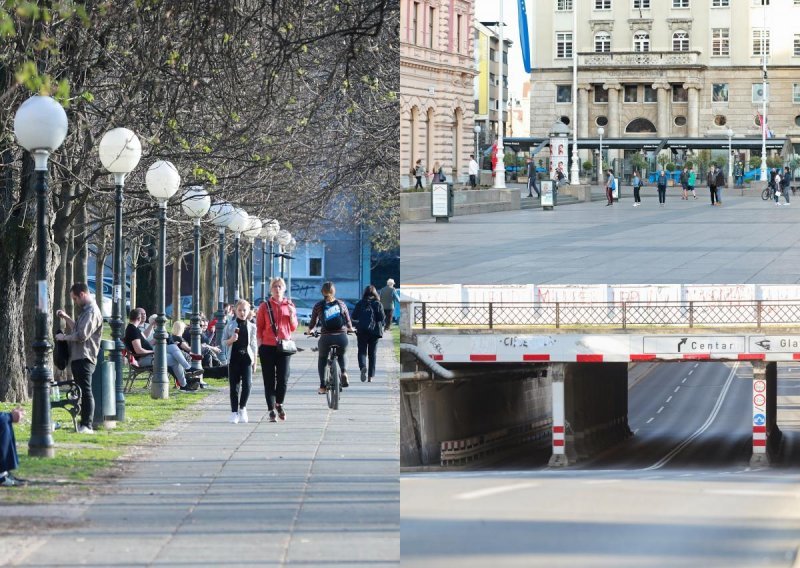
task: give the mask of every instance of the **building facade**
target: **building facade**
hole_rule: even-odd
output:
[[[499,118],[502,111],[505,128],[504,134],[508,136],[508,107],[509,93],[508,70],[508,51],[513,42],[504,38],[502,51],[500,47],[500,42],[495,23],[488,23],[474,22],[474,37],[475,47],[474,51],[476,75],[474,81],[474,93],[475,107],[474,124],[482,128],[476,137],[481,148],[491,145],[498,136]],[[498,75],[498,62],[502,55],[502,76]],[[503,101],[499,100],[501,81],[503,88]]]
[[[604,127],[606,137],[725,137],[729,128],[735,137],[761,138],[760,115],[762,107],[762,53],[768,58],[767,118],[769,130],[777,137],[787,137],[794,143],[800,142],[800,34],[792,24],[800,14],[800,0],[548,0],[535,3],[533,56],[536,67],[531,75],[531,136],[544,136],[558,118],[570,126],[572,115],[572,67],[573,49],[578,51],[577,107],[578,138],[598,137],[598,127]],[[578,9],[577,30],[573,30],[573,7]]]
[[[400,186],[407,187],[414,182],[409,172],[419,158],[428,172],[436,161],[442,165],[449,179],[466,180],[469,155],[473,149],[474,104],[473,93],[473,79],[475,75],[473,30],[474,0],[401,0],[400,51]]]

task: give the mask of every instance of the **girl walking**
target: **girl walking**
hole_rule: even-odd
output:
[[[383,323],[385,316],[377,291],[374,286],[370,285],[365,289],[361,300],[356,304],[352,316],[355,325],[358,347],[358,361],[362,383],[366,381],[372,382],[375,375],[377,343],[383,334]]]
[[[230,392],[231,414],[229,421],[234,424],[239,422],[248,423],[248,416],[246,408],[252,384],[252,374],[256,371],[257,334],[256,325],[249,320],[250,314],[250,303],[242,299],[236,303],[234,309],[235,317],[228,322],[224,328],[222,340],[226,351],[226,357],[229,363],[228,373]]]
[[[637,171],[634,171],[633,176],[632,182],[633,186],[634,198],[635,201],[633,205],[635,207],[639,206],[641,202],[640,195],[640,190],[642,186],[642,182]]]
[[[281,341],[290,340],[292,334],[298,327],[296,309],[292,301],[284,297],[286,285],[282,278],[274,278],[270,284],[270,298],[259,306],[257,313],[257,332],[260,345],[258,350],[260,359],[270,422],[276,422],[276,414],[281,421],[285,420],[286,414],[283,406],[287,389],[291,355]]]

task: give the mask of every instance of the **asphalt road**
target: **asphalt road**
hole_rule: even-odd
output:
[[[406,475],[401,478],[401,553],[404,566],[573,566],[658,567],[687,566],[794,566],[800,542],[800,485],[798,420],[800,404],[800,367],[779,367],[778,422],[786,437],[783,461],[768,469],[749,468],[751,371],[749,367],[710,363],[659,364],[629,391],[629,422],[635,436],[590,461],[564,470],[547,469],[544,455],[517,460],[482,471]]]
[[[711,207],[706,190],[698,190],[699,200],[684,201],[670,187],[665,208],[659,208],[653,188],[645,188],[641,207],[632,208],[632,199],[624,194],[620,202],[609,208],[602,202],[580,203],[559,207],[552,211],[533,209],[453,217],[447,224],[429,221],[401,224],[401,268],[404,284],[592,284],[600,282],[611,284],[700,284],[727,283],[792,284],[800,282],[800,233],[796,229],[800,216],[800,193],[792,205],[778,207],[753,195],[741,197],[738,190],[726,191],[722,207]]]

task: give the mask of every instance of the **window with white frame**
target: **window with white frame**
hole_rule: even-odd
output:
[[[556,103],[572,103],[572,89],[571,85],[557,85],[557,94]]]
[[[729,0],[712,0],[712,7],[729,7]]]
[[[711,30],[712,44],[712,56],[729,56],[730,52],[730,47],[729,28],[714,28]]]
[[[800,83],[794,83],[793,86],[792,93],[793,99],[793,103],[797,104],[800,103]]]
[[[601,85],[597,85],[594,89],[594,103],[608,103],[608,90]]]
[[[594,39],[595,53],[605,53],[610,52],[610,45],[611,37],[610,33],[606,32],[599,32],[595,35]]]
[[[634,34],[634,43],[633,47],[635,52],[646,52],[650,51],[650,42],[649,33],[643,31],[639,31]]]
[[[796,34],[794,35],[793,44],[793,55],[796,56],[800,56],[800,34]]]
[[[766,55],[770,55],[770,30],[761,28],[754,28],[752,31],[752,40],[753,48],[752,55],[760,57]]]
[[[623,99],[625,103],[636,103],[637,99],[638,85],[624,85],[623,87],[624,95],[624,99]]]
[[[689,51],[689,36],[688,32],[684,31],[675,31],[672,38],[673,51]]]
[[[649,9],[650,7],[650,0],[633,0],[633,8],[636,9]]]
[[[673,0],[672,3],[672,7],[675,8],[689,8],[689,0]]]
[[[597,10],[611,10],[611,0],[595,0],[594,5],[594,9]]]
[[[752,91],[751,103],[762,103],[765,98],[764,83],[753,83],[751,93]],[[766,88],[766,100],[769,101],[769,86],[767,83]]]
[[[571,32],[556,32],[556,58],[573,58],[573,37]]]
[[[557,8],[555,8],[559,11],[571,11],[573,8],[573,0],[557,0]]]
[[[436,9],[430,6],[429,10],[428,33],[428,38],[427,47],[433,50],[434,46],[435,33],[436,15]]]

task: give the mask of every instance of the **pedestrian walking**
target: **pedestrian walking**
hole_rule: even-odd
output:
[[[374,286],[370,285],[365,288],[361,299],[356,305],[352,314],[353,321],[356,332],[358,348],[358,363],[362,382],[371,382],[375,376],[377,343],[383,335],[385,314],[377,292]]]
[[[526,167],[526,174],[528,178],[528,187],[529,193],[528,197],[533,197],[532,193],[534,190],[537,194],[537,198],[541,199],[541,193],[537,181],[537,174],[535,165],[532,159],[528,159]]]
[[[101,312],[94,299],[90,294],[87,285],[81,282],[73,284],[70,289],[70,294],[73,304],[81,310],[77,321],[68,316],[64,310],[58,310],[56,315],[65,321],[66,333],[60,333],[55,336],[56,340],[68,342],[70,351],[70,366],[73,378],[81,390],[81,418],[78,432],[88,434],[95,433],[92,426],[94,413],[94,400],[91,387],[92,375],[95,369],[102,335],[103,319]]]
[[[716,193],[716,206],[722,206],[722,188],[726,185],[727,181],[723,172],[722,168],[718,167],[716,169],[715,187]]]
[[[392,320],[394,312],[395,303],[399,301],[399,292],[394,286],[395,282],[392,278],[388,278],[385,287],[380,290],[380,299],[385,315],[385,330],[387,331],[391,329]]]
[[[282,278],[273,278],[270,284],[270,298],[260,304],[257,313],[257,333],[259,345],[258,352],[261,365],[270,422],[276,422],[276,415],[282,422],[286,416],[284,405],[290,370],[290,358],[297,350],[291,338],[292,334],[298,327],[296,309],[292,301],[284,297],[286,285]]]
[[[471,189],[475,189],[477,185],[477,178],[479,174],[479,163],[475,160],[475,156],[471,154],[468,169],[470,184]]]
[[[657,176],[656,180],[658,196],[660,207],[664,207],[665,203],[667,184],[667,177],[663,167],[663,165]]]
[[[414,189],[424,189],[422,182],[422,178],[425,174],[425,169],[421,159],[418,159],[416,163],[415,168],[414,175],[415,173],[416,183]]]
[[[607,206],[613,205],[613,192],[616,187],[617,181],[613,173],[613,169],[607,169],[607,175],[608,175],[605,188],[606,192],[607,202]]]
[[[743,177],[744,171],[743,162],[739,161],[734,166],[734,172],[733,172],[735,180],[735,186],[740,188],[743,184]]]
[[[684,166],[684,167],[680,175],[680,182],[682,189],[682,200],[688,200],[688,167]]]
[[[634,202],[633,207],[638,207],[641,202],[640,194],[640,190],[642,186],[642,181],[637,171],[634,171],[632,181],[634,197]]]
[[[709,169],[707,176],[707,183],[709,188],[711,203],[712,207],[716,205],[716,174],[715,172],[716,166],[712,165]]]
[[[687,183],[688,190],[692,193],[694,199],[697,200],[697,195],[695,190],[696,182],[696,173],[693,168],[693,165],[690,165],[688,174]]]
[[[782,178],[781,185],[782,189],[782,193],[786,202],[786,206],[790,204],[790,199],[789,195],[791,190],[791,183],[792,179],[790,170],[788,166],[786,166],[783,173]]]
[[[432,183],[444,182],[446,181],[446,177],[444,173],[443,165],[436,161],[433,167],[431,172],[432,176]]]
[[[13,487],[22,484],[23,480],[17,478],[10,472],[18,467],[19,461],[16,446],[16,442],[13,428],[13,424],[18,423],[24,416],[24,409],[17,407],[8,412],[4,412],[0,413],[0,487]]]
[[[226,352],[226,359],[229,363],[228,374],[230,393],[231,415],[229,421],[234,424],[240,422],[247,423],[249,419],[246,407],[252,386],[252,376],[255,371],[258,335],[255,323],[250,321],[250,305],[247,300],[241,299],[234,305],[235,317],[225,327],[223,331],[223,342]]]

